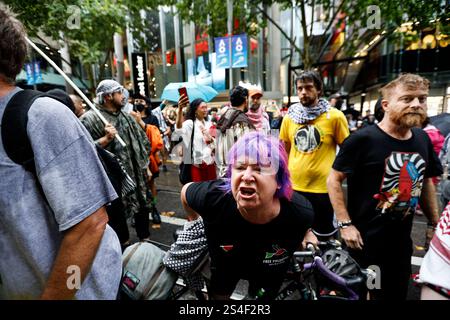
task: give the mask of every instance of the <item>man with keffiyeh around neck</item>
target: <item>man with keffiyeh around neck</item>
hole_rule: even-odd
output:
[[[323,93],[323,85],[319,75],[314,71],[303,71],[295,82],[300,103],[291,106],[283,120],[280,131],[280,138],[284,143],[289,156],[289,168],[293,189],[307,198],[312,204],[315,214],[313,229],[316,235],[327,237],[332,236],[336,229],[333,223],[334,213],[328,194],[326,181],[336,154],[336,147],[341,144],[349,134],[348,124],[344,115],[341,111],[331,107],[325,99],[320,98]]]
[[[265,109],[261,101],[263,94],[262,90],[258,88],[254,88],[249,90],[249,98],[251,99],[249,109],[246,113],[247,116],[251,122],[255,127],[257,131],[262,131],[267,134],[271,133],[270,132],[269,116],[264,109]]]

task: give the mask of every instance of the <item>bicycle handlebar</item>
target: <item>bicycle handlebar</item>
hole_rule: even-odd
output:
[[[313,257],[321,254],[321,250],[320,249],[316,249],[312,243],[308,242],[306,246],[306,250],[302,251],[295,251],[293,255],[295,257]],[[322,247],[327,248],[325,247],[340,248],[340,242],[339,242],[335,240],[330,240],[326,241],[319,241],[318,244],[319,248]]]
[[[293,254],[293,255],[295,258],[308,257],[313,257],[315,256],[315,252],[309,251],[295,251]]]

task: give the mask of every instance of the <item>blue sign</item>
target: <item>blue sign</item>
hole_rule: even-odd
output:
[[[29,63],[28,63],[26,64],[25,65],[25,69],[27,80],[27,85],[33,85],[35,84],[34,75],[34,71],[33,64]]]
[[[25,69],[27,80],[27,85],[33,85],[38,84],[43,82],[42,72],[41,71],[40,66],[40,62],[38,61],[33,61],[35,62],[25,64]]]
[[[247,57],[247,38],[246,34],[240,34],[242,35],[237,35],[232,37],[232,68],[241,68],[246,67],[248,66]]]
[[[231,68],[240,68],[248,66],[247,51],[247,34],[242,34],[240,35],[236,35],[231,37],[232,44],[231,61]],[[216,64],[216,68],[230,68],[230,58],[229,45],[230,37],[221,37],[219,38],[215,38]]]
[[[216,67],[219,68],[230,68],[230,62],[229,41],[229,37],[220,37],[214,39],[215,41],[216,63]]]
[[[33,63],[34,67],[34,78],[35,84],[38,84],[43,82],[42,73],[40,67],[40,62],[38,61],[36,61]]]

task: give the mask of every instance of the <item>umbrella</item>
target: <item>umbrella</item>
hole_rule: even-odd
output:
[[[210,86],[201,85],[191,82],[182,82],[178,83],[169,83],[164,89],[160,99],[164,100],[165,99],[170,101],[177,102],[179,98],[179,94],[178,89],[184,86],[187,90],[189,101],[192,101],[198,98],[200,98],[207,102],[211,101],[215,97],[218,95],[218,92]]]
[[[450,132],[450,113],[444,113],[434,116],[430,117],[430,123],[439,129],[443,136],[447,136]]]

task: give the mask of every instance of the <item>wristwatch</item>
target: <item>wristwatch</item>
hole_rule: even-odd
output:
[[[338,221],[338,223],[337,223],[339,228],[344,229],[342,228],[346,228],[352,225],[352,221],[351,220],[347,220],[345,221]]]

